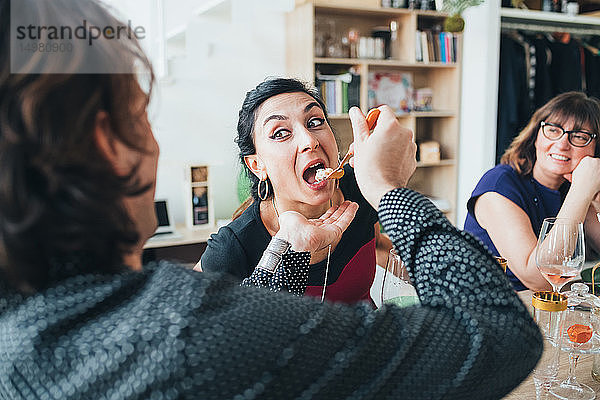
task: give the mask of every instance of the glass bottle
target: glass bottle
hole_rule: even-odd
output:
[[[563,336],[565,316],[565,312],[567,308],[567,296],[549,291],[542,291],[536,292],[532,295],[533,315],[535,321],[543,334],[544,342],[544,350],[541,358],[533,372],[533,376],[535,387],[537,400],[544,400],[550,398],[550,387],[555,380],[558,374],[559,364],[559,360],[561,349],[561,341]]]

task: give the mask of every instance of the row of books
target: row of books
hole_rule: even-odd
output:
[[[354,74],[350,72],[339,74],[322,74],[317,71],[316,78],[316,86],[320,93],[321,97],[324,101],[327,108],[327,112],[332,115],[348,113],[349,109],[353,106],[359,106],[360,102],[360,75]]]
[[[432,62],[440,62],[447,63],[456,62],[458,57],[458,38],[456,34],[449,32],[416,31],[416,61],[425,63]]]

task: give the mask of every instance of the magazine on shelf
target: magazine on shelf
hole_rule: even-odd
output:
[[[397,113],[403,113],[410,112],[413,108],[413,75],[409,72],[370,72],[368,84],[368,108],[373,108],[383,104],[386,104],[393,108]]]

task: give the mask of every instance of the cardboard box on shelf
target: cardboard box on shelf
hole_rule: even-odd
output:
[[[420,161],[424,163],[432,163],[439,162],[441,159],[440,150],[440,146],[438,142],[432,141],[427,141],[419,144],[419,149]]]

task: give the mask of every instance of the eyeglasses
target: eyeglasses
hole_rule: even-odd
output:
[[[570,144],[576,147],[584,147],[588,145],[591,141],[597,137],[597,133],[592,133],[585,131],[576,130],[570,131],[565,131],[560,125],[543,121],[540,122],[542,132],[547,139],[554,141],[559,140],[564,134],[568,134],[568,140]]]

